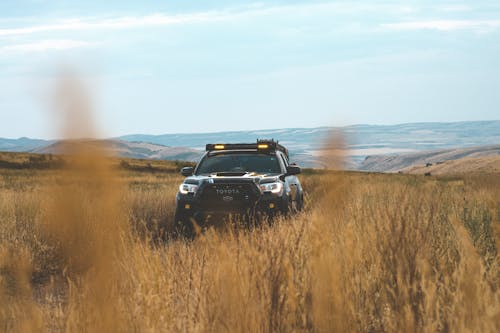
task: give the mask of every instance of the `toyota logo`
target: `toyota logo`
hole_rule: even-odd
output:
[[[233,197],[229,196],[225,196],[221,199],[223,199],[223,201],[228,202],[233,201]]]

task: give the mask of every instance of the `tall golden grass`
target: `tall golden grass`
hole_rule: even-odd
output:
[[[76,140],[73,153],[59,170],[0,169],[0,330],[7,332],[169,332],[497,332],[500,321],[499,264],[500,174],[435,178],[407,175],[385,175],[339,172],[309,172],[301,177],[306,193],[306,208],[303,213],[251,231],[243,229],[209,230],[192,241],[169,239],[174,207],[174,198],[181,176],[171,172],[173,164],[163,161],[160,173],[136,166],[141,162],[128,161],[126,170],[118,170],[105,155],[105,151],[89,151]],[[63,132],[64,137],[94,136],[85,97],[79,95],[78,83],[63,80],[61,108],[68,120]]]
[[[316,332],[405,332],[496,332],[499,323],[498,254],[500,180],[498,175],[439,178],[405,175],[386,175],[347,173],[315,173],[301,176],[307,192],[307,207],[304,213],[257,230],[209,231],[192,242],[182,240],[154,241],[159,227],[168,229],[173,213],[175,192],[181,177],[171,173],[116,171],[114,177],[94,170],[89,180],[67,175],[78,171],[24,170],[3,170],[0,185],[1,284],[2,288],[0,327],[5,331],[195,331],[210,332],[231,331],[282,332],[293,331]]]

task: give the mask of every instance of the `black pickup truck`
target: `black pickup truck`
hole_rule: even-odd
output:
[[[215,217],[219,219],[225,216],[235,214],[239,216],[244,216],[247,221],[261,220],[262,215],[272,217],[278,214],[287,214],[299,211],[303,208],[303,191],[297,175],[302,171],[297,165],[290,164],[288,150],[276,141],[272,140],[257,140],[257,143],[229,144],[206,144],[206,152],[199,162],[195,167],[185,167],[180,171],[186,178],[180,186],[176,198],[175,227],[180,234],[192,236],[194,232],[194,222],[202,228],[209,224],[208,219]]]

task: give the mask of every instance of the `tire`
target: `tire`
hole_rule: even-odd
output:
[[[258,228],[257,229],[261,227],[263,222],[266,221],[267,217],[260,211],[256,210],[250,211],[252,212],[247,213],[245,217],[246,221],[247,228],[250,230],[254,229]]]
[[[290,215],[294,215],[302,211],[303,207],[303,198],[301,195],[299,198],[298,194],[296,199],[295,197],[295,201],[291,196],[288,203],[288,214]]]
[[[298,199],[291,196],[289,197],[288,206],[288,216],[292,216],[294,215],[300,210],[299,205],[301,203],[297,200]]]
[[[174,224],[175,236],[177,237],[181,237],[187,239],[194,239],[195,234],[191,216],[188,215],[184,213],[177,210],[176,210],[174,218]]]
[[[301,194],[299,200],[297,200],[297,205],[296,203],[297,211],[297,212],[301,212],[303,210],[304,206],[304,201],[303,194]]]

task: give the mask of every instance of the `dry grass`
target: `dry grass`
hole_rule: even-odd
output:
[[[486,157],[463,158],[435,163],[429,166],[423,165],[407,167],[400,172],[415,174],[421,174],[430,173],[434,175],[462,174],[481,173],[500,173],[500,156],[484,156]]]
[[[0,170],[0,331],[110,332],[116,331],[263,332],[496,332],[500,321],[498,254],[500,227],[500,178],[498,174],[439,178],[418,176],[312,172],[300,178],[307,193],[307,210],[300,215],[257,230],[209,231],[192,242],[177,240],[158,242],[156,238],[161,228],[168,230],[173,216],[174,198],[181,176],[172,172],[172,164],[159,162],[155,171],[144,168],[113,171],[100,162],[66,170]]]

